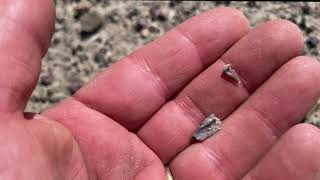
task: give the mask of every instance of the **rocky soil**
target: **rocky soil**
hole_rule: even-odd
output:
[[[241,9],[249,19],[252,27],[268,20],[280,18],[288,19],[296,23],[301,29],[305,37],[305,53],[320,59],[319,49],[320,51],[320,3],[316,2],[300,2],[296,3],[268,2],[149,2],[93,0],[56,0],[56,9],[57,13],[56,24],[56,31],[52,41],[52,45],[48,53],[43,62],[43,66],[38,85],[31,98],[27,107],[27,111],[33,111],[38,112],[58,102],[64,98],[71,95],[93,76],[96,73],[109,66],[120,58],[158,37],[171,28],[190,17],[215,7],[225,6],[229,6]],[[320,126],[320,100],[306,118],[307,121]]]

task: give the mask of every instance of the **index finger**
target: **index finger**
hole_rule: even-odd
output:
[[[78,100],[92,108],[99,111],[112,118],[125,127],[130,130],[135,130],[146,122],[163,104],[180,90],[209,65],[215,61],[230,47],[248,32],[248,21],[241,12],[230,8],[218,8],[194,17],[178,26],[157,40],[140,49],[119,61],[106,71],[96,77],[84,87],[77,92],[74,97]]]

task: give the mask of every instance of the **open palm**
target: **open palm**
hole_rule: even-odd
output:
[[[277,180],[289,179],[294,180],[315,180],[320,178],[320,157],[313,155],[320,154],[320,131],[315,127],[306,124],[296,125],[315,102],[320,95],[320,64],[312,58],[299,56],[303,45],[303,40],[299,29],[292,23],[282,20],[276,20],[265,23],[252,30],[248,29],[248,21],[239,11],[229,8],[214,9],[192,18],[173,29],[160,38],[119,61],[104,72],[99,74],[72,97],[38,115],[23,114],[23,110],[37,81],[41,65],[41,60],[49,45],[54,25],[54,6],[52,0],[1,0],[0,5],[1,18],[0,43],[0,113],[1,120],[0,127],[0,179],[64,179],[69,180],[104,179],[115,179],[164,180],[166,177],[164,165],[168,165],[175,179],[182,180],[206,179],[229,180],[241,179],[248,180],[256,179]],[[221,131],[204,142],[196,143],[192,142],[192,134],[203,120],[211,113],[215,113],[223,122]],[[240,76],[241,84],[236,85],[221,76],[223,68],[227,64],[231,64]]]

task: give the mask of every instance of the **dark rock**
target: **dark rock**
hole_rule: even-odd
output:
[[[80,63],[83,63],[87,61],[88,60],[88,56],[85,54],[82,54],[78,55]]]
[[[79,20],[81,16],[87,12],[89,10],[85,9],[78,9],[80,10],[75,10],[74,15],[73,14],[74,19]]]
[[[135,8],[131,9],[128,11],[127,18],[132,19],[140,14],[139,10]]]
[[[53,89],[48,89],[47,91],[47,95],[50,99],[53,95],[55,93],[51,90]]]
[[[85,13],[80,19],[81,27],[81,34],[82,38],[86,38],[89,37],[97,32],[102,26],[102,20],[99,14],[95,12]]]
[[[105,54],[109,51],[105,48],[101,48],[100,51],[100,53]]]
[[[230,5],[231,2],[229,1],[215,1],[213,2],[217,5],[226,5],[226,6]]]
[[[310,6],[307,4],[305,4],[305,5],[301,7],[302,13],[306,15],[306,14],[310,14],[311,10]]]
[[[312,53],[311,51],[312,55],[317,56],[319,55],[319,52],[317,51],[312,51]]]
[[[40,84],[44,86],[48,86],[52,84],[54,80],[54,78],[53,74],[49,71],[49,73],[43,76],[41,76],[40,80]]]
[[[289,18],[285,18],[285,17],[282,19],[287,19],[292,22],[296,24],[297,24],[296,16],[294,15],[290,16]],[[281,18],[282,18],[282,17],[281,16]]]
[[[160,31],[157,27],[153,26],[151,26],[148,28],[151,33],[159,33]]]
[[[177,6],[177,5],[182,3],[182,1],[170,1],[169,3],[169,7],[173,8],[173,7]]]
[[[88,5],[84,3],[82,5],[80,2],[76,2],[79,4],[74,8],[74,12],[73,17],[77,20],[79,20],[80,17],[89,11],[89,9]]]
[[[313,36],[311,36],[307,38],[306,43],[309,48],[316,48],[319,42],[318,38]]]
[[[101,68],[105,68],[108,67],[114,63],[116,61],[114,60],[110,57],[106,57],[108,58],[104,61],[102,62],[104,63],[99,64],[100,69]]]
[[[303,15],[301,19],[298,23],[296,22],[294,23],[298,24],[299,27],[308,34],[314,31],[315,30],[311,27],[310,27],[309,23],[308,25],[304,16]]]
[[[97,53],[96,53],[94,57],[94,61],[99,64],[104,62],[105,61],[104,54],[100,52],[99,52]]]
[[[311,27],[306,27],[305,32],[308,34],[314,31],[315,30]]]
[[[162,21],[166,21],[168,17],[168,12],[163,8],[158,7],[160,6],[152,6],[154,7],[150,8],[150,14],[153,21],[157,20]]]
[[[97,38],[96,40],[95,38],[95,42],[100,43],[102,43],[103,40],[101,38]]]
[[[110,14],[109,13],[106,17],[108,18],[106,19],[113,23],[118,23],[119,22],[121,18],[117,9],[115,9],[111,11]]]
[[[135,26],[135,30],[139,32],[143,30],[144,29],[149,26],[148,20],[144,18],[139,18],[141,19],[137,19],[139,20],[137,21]]]
[[[307,26],[306,23],[306,21],[304,17],[302,17],[301,21],[298,23],[300,24],[298,24],[301,29],[305,30]]]
[[[72,47],[71,50],[72,55],[75,55],[79,52],[83,51],[83,47],[80,45],[75,46],[77,47]]]
[[[77,67],[78,66],[78,62],[72,62],[71,65],[73,67]]]
[[[257,5],[255,1],[248,1],[247,4],[247,6],[253,8],[253,7],[257,7]]]
[[[58,37],[55,37],[52,42],[54,46],[55,45],[58,45],[61,41]]]
[[[67,87],[67,89],[72,96],[76,91],[80,89],[82,85],[82,82],[78,79],[73,79]]]

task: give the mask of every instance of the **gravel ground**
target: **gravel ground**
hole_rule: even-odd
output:
[[[280,3],[282,2],[144,2],[126,1],[86,0],[56,0],[56,9],[57,13],[56,26],[56,31],[52,41],[52,45],[44,61],[42,70],[38,85],[31,98],[27,107],[27,111],[33,111],[38,112],[58,102],[66,97],[71,95],[93,76],[96,73],[109,66],[120,58],[158,37],[168,30],[192,16],[200,13],[215,7],[227,6],[234,7],[243,11],[250,21],[252,27],[268,20],[280,18],[288,19],[296,23],[302,29],[305,39],[305,53],[320,59],[320,54],[318,53],[320,49],[320,3],[316,2]],[[318,103],[306,117],[306,121],[320,126],[320,100]]]

